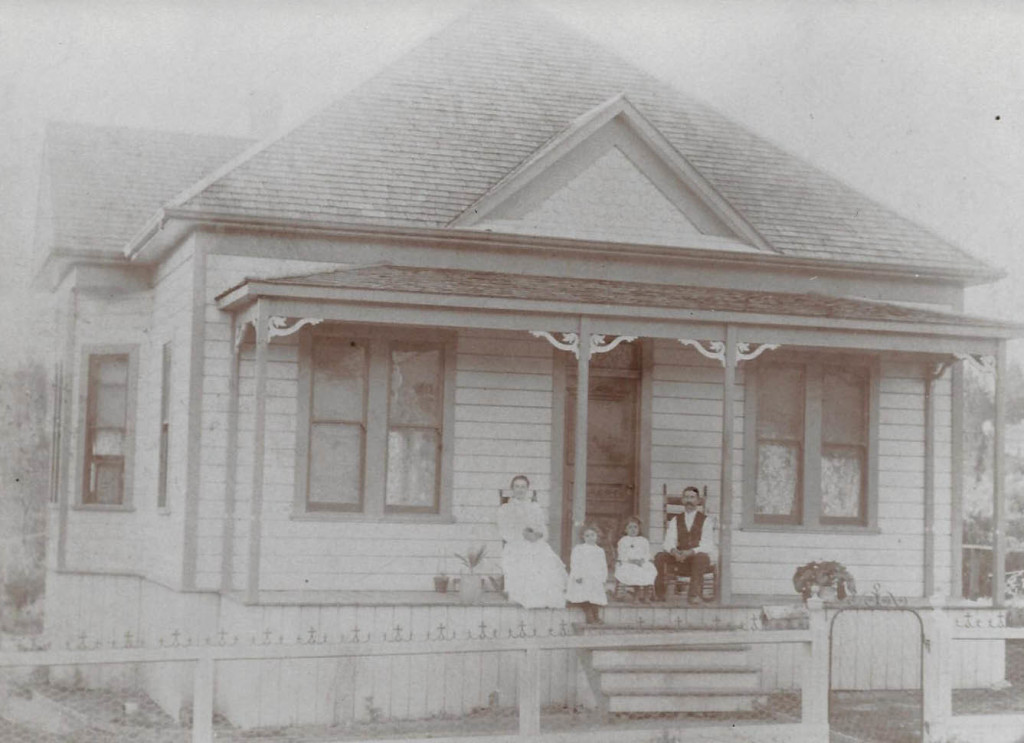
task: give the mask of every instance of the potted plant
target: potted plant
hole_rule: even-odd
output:
[[[486,545],[482,545],[467,550],[466,554],[459,554],[455,555],[468,570],[468,576],[464,574],[460,582],[459,594],[464,603],[475,603],[479,598],[482,592],[482,582],[479,577],[474,574],[475,569],[480,565],[486,552]]]
[[[446,593],[449,585],[449,577],[443,573],[439,572],[433,579],[435,591],[439,593]]]
[[[805,600],[813,596],[818,596],[825,600],[844,599],[848,596],[856,593],[856,585],[853,577],[846,567],[837,561],[814,561],[797,568],[793,577],[793,584],[795,589]]]

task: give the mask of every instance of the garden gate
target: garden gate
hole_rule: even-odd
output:
[[[845,743],[920,743],[923,739],[923,674],[924,628],[921,617],[916,610],[900,605],[899,600],[877,601],[877,595],[870,604],[836,609],[829,624],[829,723],[834,741]]]

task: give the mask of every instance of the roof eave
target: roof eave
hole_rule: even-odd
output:
[[[780,269],[848,274],[877,277],[881,274],[913,279],[932,279],[965,287],[994,282],[1005,277],[1006,272],[986,265],[973,270],[936,268],[931,266],[888,264],[853,261],[826,261],[767,253],[762,254],[742,253],[704,248],[691,248],[595,241],[436,227],[384,227],[336,222],[241,215],[191,207],[167,207],[158,211],[125,247],[124,254],[131,261],[157,260],[163,252],[197,227],[227,228],[257,232],[345,239],[371,239],[400,242],[460,244],[483,249],[532,250],[627,254],[637,257],[664,258],[690,263],[731,263],[748,266],[753,262]]]
[[[347,302],[373,302],[411,306],[436,306],[453,308],[464,304],[468,307],[501,312],[516,311],[564,311],[563,302],[557,299],[542,301],[505,298],[481,302],[481,298],[468,295],[437,295],[428,293],[331,286],[311,282],[302,284],[285,284],[271,280],[251,279],[223,292],[216,298],[218,309],[237,313],[260,299],[309,301],[319,303],[336,301]],[[951,324],[892,320],[888,321],[817,316],[749,313],[726,310],[699,311],[632,304],[630,313],[642,319],[677,319],[698,322],[812,327],[827,329],[923,336],[937,336],[1007,340],[1024,337],[1024,324],[1001,322],[997,324]],[[623,316],[621,305],[581,305],[570,303],[574,311]]]

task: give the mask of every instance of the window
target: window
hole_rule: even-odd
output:
[[[134,352],[118,352],[91,353],[87,355],[84,379],[86,394],[84,409],[84,443],[82,504],[98,506],[125,506],[130,503],[128,482],[132,451],[131,430],[134,396]]]
[[[872,409],[877,396],[874,370],[866,364],[837,358],[788,364],[763,363],[747,370],[745,409],[745,524],[808,528],[864,527],[872,524],[874,438]]]
[[[160,412],[159,460],[158,481],[157,504],[158,509],[167,509],[168,472],[168,463],[170,416],[170,391],[172,366],[171,351],[171,345],[169,341],[162,346],[162,358]]]
[[[372,334],[323,331],[307,334],[303,339],[300,397],[304,406],[298,450],[296,500],[299,512],[345,512],[377,517],[442,514],[447,510],[445,453],[452,448],[444,443],[453,404],[454,348],[450,338],[420,333],[413,335],[375,330]]]

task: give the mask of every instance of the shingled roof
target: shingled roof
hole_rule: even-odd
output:
[[[358,88],[283,137],[183,195],[172,206],[230,217],[405,229],[445,227],[553,137],[566,130],[577,118],[621,93],[776,251],[793,258],[906,267],[993,278],[996,272],[968,254],[755,135],[707,107],[604,50],[531,5],[518,2],[485,2]]]
[[[1021,326],[1000,321],[889,303],[811,293],[775,292],[683,285],[504,273],[377,264],[303,275],[274,278],[249,279],[221,293],[217,299],[226,297],[247,284],[289,287],[313,287],[483,298],[499,298],[546,302],[565,302],[575,306],[580,304],[641,307],[702,312],[722,312],[832,319],[1020,330]]]
[[[102,126],[54,122],[49,125],[46,134],[46,161],[49,202],[44,208],[51,221],[41,233],[49,244],[41,246],[42,251],[55,254],[97,252],[120,257],[126,244],[156,209],[201,178],[240,153],[251,142],[243,139]]]

